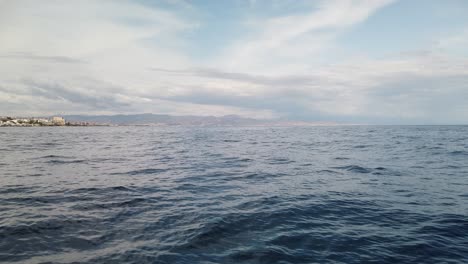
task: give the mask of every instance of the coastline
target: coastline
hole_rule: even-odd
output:
[[[0,117],[0,127],[48,127],[69,126],[109,126],[106,124],[101,124],[90,122],[86,122],[66,121],[64,118],[55,116],[50,118],[22,118],[4,117]]]

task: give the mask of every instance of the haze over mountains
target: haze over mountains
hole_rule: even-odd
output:
[[[259,119],[247,118],[235,115],[217,116],[180,116],[145,113],[146,114],[116,115],[67,115],[63,117],[68,121],[84,122],[119,125],[183,125],[206,126],[260,126],[283,125],[287,126],[292,125],[332,125],[337,124],[332,122],[305,122],[274,119]]]

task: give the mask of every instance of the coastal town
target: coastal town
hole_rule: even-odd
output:
[[[24,118],[4,117],[0,117],[0,127],[26,127],[47,126],[94,126],[98,124],[86,122],[74,122],[66,121],[63,117],[55,116],[56,117],[44,118]]]

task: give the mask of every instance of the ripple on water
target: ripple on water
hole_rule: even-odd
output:
[[[159,174],[168,171],[167,169],[151,168],[145,168],[147,169],[134,170],[126,172],[121,173],[123,172],[110,173],[110,175],[144,175]]]
[[[468,255],[468,195],[466,189],[465,143],[468,127],[338,127],[256,128],[106,127],[69,128],[65,131],[51,128],[31,129],[11,129],[0,132],[3,142],[0,175],[0,262],[13,263],[348,263],[465,263]],[[60,138],[59,144],[52,143],[51,138]]]

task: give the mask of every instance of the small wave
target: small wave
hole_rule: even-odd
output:
[[[439,167],[439,169],[458,169],[462,168],[460,166],[452,165],[447,165]]]
[[[92,187],[88,188],[83,188],[75,189],[68,192],[70,193],[84,193],[98,191],[102,190],[101,188],[97,188]]]
[[[30,193],[35,191],[37,189],[33,187],[16,186],[12,186],[14,187],[8,187],[0,188],[0,194],[20,193]]]
[[[74,164],[85,163],[88,161],[83,159],[69,160],[62,160],[54,159],[46,162],[46,163],[58,165],[61,164]]]
[[[44,174],[36,173],[32,173],[34,174],[29,174],[26,176],[24,177],[39,177],[44,176]]]
[[[256,172],[258,173],[251,173],[244,175],[243,175],[239,178],[253,179],[257,180],[268,179],[272,179],[272,178],[284,176],[286,174],[280,173],[271,174],[273,173]]]
[[[3,200],[6,202],[17,204],[33,205],[38,206],[45,206],[45,205],[50,203],[49,199],[46,198],[48,197],[16,197],[12,198],[8,198]]]
[[[458,156],[466,156],[468,155],[468,151],[453,151],[448,153],[449,155]]]
[[[356,145],[354,146],[353,147],[353,148],[358,149],[364,149],[369,147],[372,145]]]
[[[345,157],[336,157],[333,159],[338,160],[349,160],[349,158]]]
[[[106,210],[111,210],[120,209],[124,210],[115,216],[116,218],[120,218],[125,215],[126,216],[130,216],[136,213],[134,212],[129,212],[125,211],[125,208],[131,208],[135,209],[136,208],[141,207],[152,201],[150,198],[136,197],[132,198],[126,199],[122,201],[104,202],[98,202],[80,203],[73,206],[73,209],[83,211]],[[118,219],[113,219],[114,222]]]
[[[55,155],[45,155],[47,156],[42,156],[39,158],[48,159],[61,159],[74,158],[72,157],[67,156]]]
[[[147,168],[149,169],[134,170],[126,172],[121,173],[123,172],[110,173],[110,175],[144,175],[157,174],[168,171],[167,169],[161,169],[151,168]]]
[[[139,204],[144,203],[149,201],[149,199],[138,197],[139,198],[135,198],[121,202],[117,203],[114,203],[114,206],[117,207],[121,208],[122,207],[133,207]]]
[[[349,172],[366,174],[381,175],[395,176],[399,176],[403,175],[400,172],[388,169],[384,167],[367,168],[356,165],[350,165],[346,166],[332,167],[334,169],[344,170]]]
[[[372,174],[376,175],[380,175],[389,174],[390,171],[387,168],[383,167],[377,167],[373,169]]]
[[[223,142],[232,143],[236,143],[241,141],[239,140],[223,140]]]
[[[59,146],[63,144],[59,143],[53,142],[48,142],[46,143],[42,143],[38,145],[43,146],[47,146],[45,147],[52,146]]]
[[[182,245],[181,244],[181,249],[189,249],[193,250],[206,248],[218,242],[229,243],[228,239],[242,232],[246,232],[249,228],[254,222],[248,216],[244,215],[234,215],[228,219],[221,219],[217,221],[213,221],[206,224],[196,232]]]
[[[247,166],[246,162],[247,163],[249,163],[253,161],[253,160],[248,158],[230,157],[227,157],[220,159],[223,160],[223,167],[234,167]]]
[[[318,170],[315,172],[319,173],[334,174],[343,174],[339,172],[332,170],[324,169],[322,170]]]
[[[93,193],[100,194],[111,193],[115,191],[122,192],[135,192],[135,189],[129,187],[121,186],[114,186],[110,187],[101,187],[103,188],[95,187],[91,187],[74,189],[70,191],[68,191],[68,193],[73,194],[86,194]]]
[[[288,164],[295,163],[295,161],[285,158],[272,158],[274,159],[269,159],[269,164]]]
[[[337,169],[344,170],[357,173],[371,173],[372,171],[372,169],[366,168],[356,165],[350,165],[346,166],[333,167],[331,168]]]
[[[110,187],[111,190],[124,191],[133,191],[133,189],[123,186],[116,186],[114,187]]]
[[[8,226],[0,226],[0,237],[11,237],[24,236],[32,234],[42,234],[49,233],[66,228],[71,228],[79,226],[86,225],[86,221],[78,219],[56,218],[51,219],[38,221],[28,224],[23,224]]]
[[[244,250],[229,254],[229,258],[236,263],[244,262],[251,263],[312,263],[316,258],[309,257],[305,258],[300,254],[293,254],[289,252],[286,248],[280,247],[266,247],[268,248],[252,249]]]

